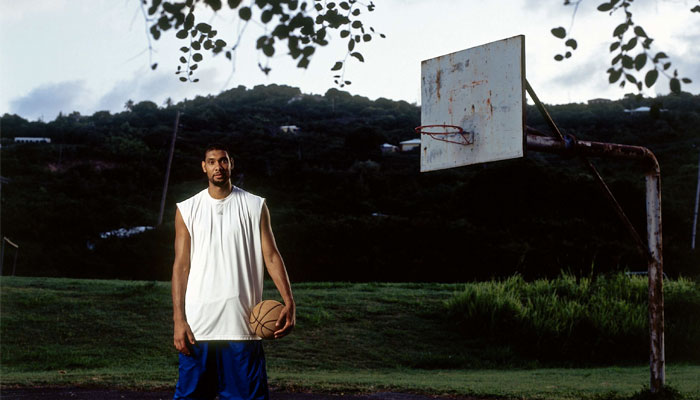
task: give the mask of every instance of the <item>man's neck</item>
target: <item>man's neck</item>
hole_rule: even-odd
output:
[[[227,197],[232,191],[232,185],[229,181],[226,185],[220,186],[214,185],[210,183],[208,187],[208,192],[211,197],[215,199],[222,199]]]

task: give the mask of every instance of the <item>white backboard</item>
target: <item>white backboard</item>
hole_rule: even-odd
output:
[[[421,125],[457,125],[469,133],[470,144],[466,145],[434,139],[427,135],[421,135],[421,172],[437,170],[506,159],[524,157],[525,89],[524,35],[517,36],[423,61],[421,67]]]

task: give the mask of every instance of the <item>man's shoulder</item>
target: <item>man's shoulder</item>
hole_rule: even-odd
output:
[[[254,205],[257,207],[261,207],[265,200],[266,199],[262,197],[244,190],[238,187],[234,186],[233,190],[234,194],[243,200],[250,205]]]

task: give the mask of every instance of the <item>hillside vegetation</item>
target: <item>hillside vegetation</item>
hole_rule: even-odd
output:
[[[174,204],[206,187],[199,165],[202,148],[213,141],[229,144],[235,157],[234,183],[267,199],[277,240],[293,281],[424,281],[453,282],[511,276],[515,271],[526,279],[557,276],[562,270],[581,276],[621,270],[644,271],[647,264],[635,252],[633,243],[579,160],[533,153],[522,159],[420,174],[418,153],[381,154],[378,145],[416,138],[413,128],[420,124],[420,109],[416,105],[384,99],[372,100],[332,89],[322,96],[302,94],[297,88],[272,85],[228,90],[216,96],[200,97],[162,108],[151,102],[128,103],[125,112],[63,115],[50,122],[30,122],[17,115],[2,115],[2,234],[20,245],[16,269],[17,275],[169,280],[172,258]],[[622,100],[598,105],[572,104],[548,107],[561,129],[582,139],[640,145],[650,147],[659,159],[662,170],[664,267],[669,277],[700,275],[700,252],[689,250],[700,141],[700,96],[683,94],[649,99],[631,95]],[[641,235],[645,237],[644,175],[635,163],[594,161]],[[176,112],[182,111],[163,226],[126,239],[100,239],[100,232],[156,224],[170,141]],[[13,144],[16,136],[50,137],[52,144]],[[528,106],[527,124],[547,132],[541,116]],[[651,106],[653,112],[633,116],[622,110],[644,105]],[[10,273],[15,253],[7,248],[4,274]],[[295,135],[279,131],[281,125],[298,125],[302,131]]]

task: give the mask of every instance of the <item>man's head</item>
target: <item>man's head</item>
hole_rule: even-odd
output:
[[[230,184],[231,173],[233,168],[233,160],[229,157],[229,153],[225,146],[218,144],[212,144],[207,147],[204,153],[204,159],[202,162],[202,170],[207,176],[209,183],[218,186],[225,186]]]

